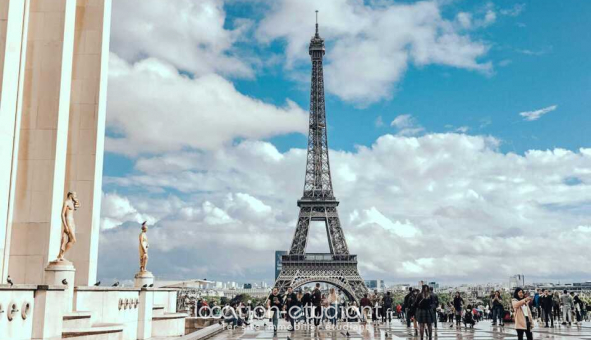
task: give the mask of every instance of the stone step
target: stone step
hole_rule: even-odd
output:
[[[91,313],[84,311],[76,311],[68,313],[63,316],[63,328],[69,329],[82,328],[86,328],[91,327]]]
[[[123,334],[124,324],[95,324],[91,327],[69,328],[62,328],[62,339],[77,340],[123,340]]]
[[[165,307],[162,305],[154,305],[152,309],[153,311],[153,316],[159,316],[164,315]]]
[[[179,337],[185,334],[185,320],[189,315],[182,313],[164,313],[163,315],[153,316],[152,321],[152,337]]]

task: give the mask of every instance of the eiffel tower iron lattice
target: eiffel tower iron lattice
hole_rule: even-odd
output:
[[[337,286],[353,299],[358,300],[368,291],[357,269],[357,255],[350,255],[340,222],[337,210],[339,203],[334,196],[330,170],[324,91],[323,66],[323,57],[325,53],[324,40],[319,36],[318,24],[316,20],[316,32],[310,41],[309,52],[312,64],[311,81],[309,129],[306,170],[303,197],[297,202],[300,210],[295,232],[289,253],[282,256],[282,269],[274,285],[283,293],[290,285],[294,289],[311,282],[324,282]],[[313,253],[306,253],[306,249],[310,224],[313,221],[325,221],[330,253],[323,254]]]

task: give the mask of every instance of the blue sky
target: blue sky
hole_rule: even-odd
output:
[[[473,280],[491,263],[508,260],[521,234],[559,235],[569,241],[589,235],[589,189],[589,135],[591,95],[591,1],[552,1],[333,1],[320,3],[320,33],[326,40],[327,116],[336,195],[343,200],[341,213],[349,243],[358,244],[368,229],[399,247],[389,251],[396,263],[370,258],[375,255],[359,246],[350,247],[365,260],[361,274],[393,280],[411,280],[428,277],[450,282]],[[314,1],[263,1],[181,0],[170,6],[151,0],[127,18],[132,0],[114,4],[110,68],[107,145],[104,169],[103,228],[99,274],[106,278],[125,277],[124,269],[108,268],[114,259],[108,254],[118,250],[140,220],[149,220],[157,237],[181,231],[186,238],[155,246],[157,274],[179,278],[204,276],[243,281],[272,277],[272,252],[289,244],[297,211],[295,204],[303,183],[303,150],[306,146],[306,114],[309,104],[309,61],[305,42],[313,33]],[[239,263],[230,271],[218,270],[215,258],[190,259],[191,247],[187,240],[199,241],[217,233],[223,239],[243,232],[272,235],[253,240],[254,249],[238,244],[236,254],[250,254],[250,265]],[[464,226],[476,229],[457,237],[474,248],[443,250],[447,255],[426,254],[415,242],[435,242],[430,234],[443,238]],[[490,242],[507,246],[506,252],[484,254],[479,263],[467,262],[465,273],[454,273],[452,268],[465,252],[475,251]],[[577,265],[566,273],[548,267],[528,275],[542,279],[583,278]],[[499,280],[522,269],[518,266],[501,268],[480,279]],[[188,261],[171,267],[176,255]],[[219,249],[217,241],[210,241],[206,248]],[[133,260],[128,260],[125,268],[134,268]]]
[[[549,149],[560,147],[575,150],[590,143],[583,129],[591,123],[591,115],[587,114],[591,105],[591,79],[589,73],[580,71],[591,68],[591,43],[591,26],[587,14],[591,8],[591,3],[583,1],[567,2],[537,1],[524,3],[524,10],[516,17],[504,17],[474,36],[491,43],[490,52],[482,59],[493,62],[494,70],[490,76],[446,66],[410,67],[391,98],[361,109],[332,95],[328,97],[327,106],[332,130],[330,140],[331,147],[350,151],[355,145],[369,145],[380,135],[389,130],[388,123],[401,114],[412,114],[429,132],[447,132],[453,127],[468,126],[471,133],[494,135],[504,141],[500,148],[505,152],[522,153],[530,149]],[[279,66],[256,79],[236,81],[237,88],[243,93],[278,104],[290,97],[303,107],[307,107],[309,99],[307,88],[290,80]],[[546,107],[557,104],[558,109],[543,119],[532,123],[524,121],[517,113]],[[458,1],[446,10],[452,15],[460,11],[476,10],[485,6],[481,2]],[[271,140],[282,150],[305,143],[305,138],[301,136],[281,137]],[[237,10],[231,5],[226,7],[230,18],[253,14],[251,9],[244,11],[244,4],[239,4]],[[283,47],[279,42],[259,52],[281,54]],[[494,4],[500,8],[511,9],[516,3],[512,1],[499,1]],[[380,115],[387,126],[376,128],[375,121]],[[330,40],[328,43],[326,59],[331,60]]]

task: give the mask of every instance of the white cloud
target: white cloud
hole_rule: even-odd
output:
[[[107,126],[119,136],[107,139],[106,147],[108,151],[132,155],[143,152],[161,152],[189,147],[201,149],[212,149],[231,142],[236,138],[265,138],[292,132],[305,132],[308,120],[306,112],[289,99],[282,108],[242,94],[236,90],[232,83],[216,74],[209,74],[192,79],[179,73],[173,66],[158,59],[145,59],[132,65],[112,54],[110,67]]]
[[[103,194],[101,208],[101,230],[112,229],[126,222],[136,222],[141,224],[142,222],[147,221],[149,225],[155,223],[158,219],[147,213],[140,213],[133,205],[128,198],[117,194],[118,193],[109,193],[107,194]]]
[[[384,124],[382,116],[378,116],[375,121],[375,126],[378,127],[382,127],[386,124]]]
[[[418,124],[414,118],[409,114],[404,114],[398,116],[392,121],[390,125],[398,129],[398,134],[404,136],[412,136],[417,135],[423,132],[424,128]]]
[[[591,241],[589,229],[591,189],[591,150],[585,148],[577,152],[559,149],[545,151],[531,150],[523,155],[500,153],[498,140],[490,137],[448,133],[411,137],[383,135],[370,147],[359,146],[355,152],[331,151],[331,157],[335,194],[340,201],[339,212],[351,252],[358,254],[362,274],[368,277],[378,275],[388,280],[405,281],[421,278],[437,278],[442,281],[476,281],[499,280],[518,272],[532,277],[559,278],[581,276],[590,261],[584,256]],[[137,162],[135,174],[122,178],[105,178],[106,185],[118,184],[122,190],[130,190],[129,200],[140,214],[150,213],[159,220],[149,233],[154,249],[152,271],[161,276],[176,275],[241,279],[273,276],[271,261],[274,250],[289,248],[297,216],[296,200],[301,196],[306,154],[304,149],[292,149],[282,153],[268,142],[246,141],[236,145],[205,152],[181,151],[155,157],[143,157]],[[137,236],[123,225],[103,232],[101,246],[102,275],[116,275],[115,258],[108,254],[125,252],[128,245],[118,240]],[[142,192],[154,188],[180,192],[184,198],[170,196],[146,200]],[[566,182],[565,178],[577,178],[576,184]],[[129,221],[138,221],[134,214],[129,214]]]
[[[483,26],[487,26],[490,25],[496,21],[496,13],[492,10],[487,10],[483,23]]]
[[[325,74],[327,90],[345,100],[365,105],[391,97],[397,83],[411,63],[419,67],[432,64],[443,65],[488,73],[492,70],[492,63],[478,61],[487,54],[489,46],[459,32],[453,22],[442,17],[440,3],[436,1],[426,1],[409,4],[385,4],[373,7],[361,1],[349,1],[281,0],[273,3],[271,12],[261,22],[255,34],[262,43],[280,39],[286,39],[286,65],[291,68],[297,63],[309,59],[307,49],[314,25],[314,10],[320,10],[320,34],[328,43]],[[494,21],[494,11],[483,19],[490,24]],[[349,67],[353,61],[356,67]]]
[[[520,4],[516,4],[511,8],[504,9],[500,10],[500,13],[503,15],[515,17],[518,16],[525,10],[526,4],[522,3],[518,3]]]
[[[533,121],[538,120],[542,116],[557,109],[557,105],[553,105],[542,109],[532,111],[520,112],[519,115],[525,118],[524,119],[524,120],[529,121]]]
[[[456,19],[458,21],[462,28],[466,29],[470,29],[472,26],[472,14],[470,13],[465,12],[461,12],[457,14]]]
[[[223,0],[202,0],[198,1],[186,0],[165,1],[157,0],[142,0],[140,6],[136,0],[115,0],[113,4],[111,47],[112,51],[129,62],[135,62],[148,57],[156,58],[171,64],[177,68],[200,76],[211,73],[217,73],[247,77],[254,76],[251,67],[233,51],[233,44],[241,39],[252,23],[246,20],[237,21],[234,29],[223,28],[226,20]]]

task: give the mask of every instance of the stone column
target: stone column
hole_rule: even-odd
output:
[[[148,271],[144,271],[142,272],[140,271],[135,275],[134,286],[138,288],[142,288],[145,285],[149,286],[149,285],[153,284],[154,280],[154,277],[152,273]]]
[[[61,301],[63,314],[69,313],[73,310],[74,286],[75,274],[76,270],[70,262],[62,261],[55,261],[49,263],[45,270],[45,284],[52,286],[66,286],[65,293]]]
[[[138,340],[150,339],[152,336],[152,326],[153,306],[154,292],[149,288],[145,288],[140,291],[139,301],[138,322],[138,327],[137,336]]]
[[[56,258],[59,250],[61,227],[61,210],[64,198],[68,131],[74,42],[74,34],[76,11],[76,0],[30,0],[30,6],[27,41],[26,65],[24,74],[23,109],[20,132],[14,210],[10,251],[10,275],[16,283],[43,283],[44,268],[49,261]]]
[[[35,340],[39,339],[48,340],[62,340],[62,333],[63,317],[64,313],[62,309],[54,307],[63,302],[65,293],[63,287],[59,286],[44,285],[40,285],[35,293],[35,303],[33,315],[34,320],[32,334],[32,339]]]
[[[66,191],[75,191],[86,209],[80,209],[76,217],[76,234],[77,242],[72,248],[69,256],[76,269],[76,285],[92,285],[96,282],[98,246],[102,187],[102,178],[106,108],[106,91],[109,47],[111,0],[77,0],[71,96],[66,169]]]
[[[26,45],[28,14],[28,0],[0,0],[0,143],[3,147],[0,147],[0,284],[6,282],[9,261],[12,219],[14,195],[16,172],[20,126],[20,120],[22,112],[22,94],[26,53]]]

